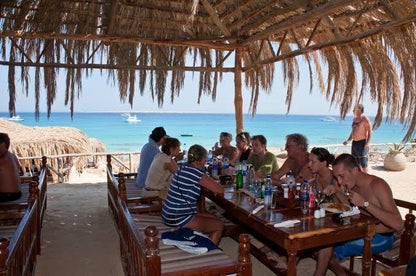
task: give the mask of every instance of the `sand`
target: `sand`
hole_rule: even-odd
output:
[[[38,257],[36,276],[75,275],[123,275],[119,254],[118,236],[107,207],[105,163],[95,169],[91,168],[85,169],[82,174],[72,174],[68,183],[48,184],[48,206],[43,227],[42,248],[42,255]],[[370,163],[370,173],[383,177],[390,185],[395,198],[416,202],[416,162],[408,162],[406,170],[399,172],[384,171],[381,160],[377,158]],[[310,275],[315,263],[312,259],[303,259],[298,266],[298,275]],[[237,244],[229,238],[224,238],[220,245],[228,254],[237,254]],[[253,258],[253,275],[273,275],[273,273]],[[329,271],[327,275],[334,275]],[[405,209],[401,213],[405,215]]]

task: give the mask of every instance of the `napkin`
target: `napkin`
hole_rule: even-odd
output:
[[[295,223],[300,223],[300,220],[296,219],[292,220],[289,220],[283,221],[279,223],[274,224],[274,227],[293,227]]]
[[[339,216],[343,217],[352,216],[358,214],[360,214],[360,211],[358,207],[356,206],[355,205],[352,209],[352,210],[344,212]]]
[[[254,209],[251,213],[252,215],[253,213],[253,215],[257,213],[262,209],[264,208],[264,205],[260,205]]]

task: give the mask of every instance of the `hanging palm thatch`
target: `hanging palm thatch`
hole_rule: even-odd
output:
[[[44,0],[32,1],[10,0],[0,2],[0,65],[9,65],[9,110],[11,115],[15,114],[16,79],[19,74],[27,95],[29,93],[30,67],[36,67],[34,74],[35,112],[39,115],[39,98],[41,86],[46,89],[48,109],[49,114],[56,95],[56,80],[60,68],[64,69],[66,76],[65,101],[74,112],[74,103],[82,88],[82,77],[91,75],[93,69],[105,70],[110,80],[118,84],[121,101],[128,100],[132,106],[135,94],[144,95],[147,83],[154,101],[163,106],[166,87],[170,86],[170,101],[178,96],[184,84],[186,71],[199,72],[199,98],[204,93],[216,98],[218,83],[224,73],[234,73],[236,82],[235,105],[237,116],[237,129],[242,129],[241,108],[242,102],[240,80],[240,74],[244,74],[246,87],[252,91],[250,106],[252,113],[256,112],[258,96],[261,91],[270,92],[274,74],[274,64],[280,61],[283,67],[286,95],[285,101],[289,112],[294,88],[299,78],[298,57],[305,58],[308,65],[311,89],[316,83],[332,104],[339,107],[341,117],[345,116],[356,102],[360,102],[366,93],[379,105],[374,126],[378,127],[384,115],[388,121],[399,119],[409,128],[405,139],[411,138],[416,122],[415,96],[416,48],[415,26],[416,18],[416,2],[412,0],[296,0],[292,1],[280,0],[104,0],[96,1],[74,0]],[[229,61],[230,57],[239,58],[233,62]]]
[[[106,150],[104,143],[94,138],[90,138],[83,132],[75,128],[67,127],[29,127],[0,118],[0,131],[9,135],[11,142],[9,150],[19,157],[34,157],[51,156],[76,153],[103,152],[107,151]],[[81,172],[83,168],[88,161],[86,157],[76,158],[75,168]],[[20,163],[23,168],[31,166],[31,160],[20,160]],[[57,159],[52,158],[47,161],[53,167],[57,168]]]

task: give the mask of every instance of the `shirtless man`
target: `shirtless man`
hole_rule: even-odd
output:
[[[287,159],[279,170],[272,174],[272,178],[273,182],[279,185],[281,181],[280,179],[287,174],[291,170],[297,182],[301,182],[305,179],[309,179],[313,177],[308,165],[309,163],[308,143],[307,139],[304,135],[295,133],[286,136],[286,143],[285,148],[287,152]]]
[[[363,172],[368,172],[368,160],[367,156],[369,149],[369,144],[372,134],[372,130],[371,123],[368,117],[364,116],[364,109],[363,105],[359,104],[354,108],[354,117],[352,125],[352,130],[350,135],[348,139],[342,143],[345,145],[347,145],[349,141],[353,140],[352,145],[351,154],[358,160],[360,167]]]
[[[374,217],[380,222],[376,225],[375,234],[372,240],[372,254],[378,254],[392,247],[394,239],[393,232],[400,231],[403,227],[403,221],[393,198],[392,192],[389,185],[381,178],[360,171],[357,160],[351,154],[342,154],[337,157],[333,163],[333,173],[337,180],[340,186],[330,185],[324,190],[328,196],[336,193],[342,195],[344,189],[348,189],[348,193],[344,198],[354,205],[359,207],[362,212]],[[337,275],[346,275],[345,271],[338,261],[344,257],[351,256],[362,255],[363,251],[364,239],[358,239],[341,244],[334,247],[329,247],[321,249],[317,254],[317,267],[314,275],[317,276],[325,275],[329,262]]]
[[[19,163],[17,158],[15,155],[8,151],[10,144],[10,139],[6,133],[0,133],[0,202],[6,202],[16,200],[21,197],[20,184],[19,167]]]

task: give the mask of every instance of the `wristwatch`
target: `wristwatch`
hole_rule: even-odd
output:
[[[365,209],[371,204],[367,201],[365,201],[363,204],[363,208]]]

